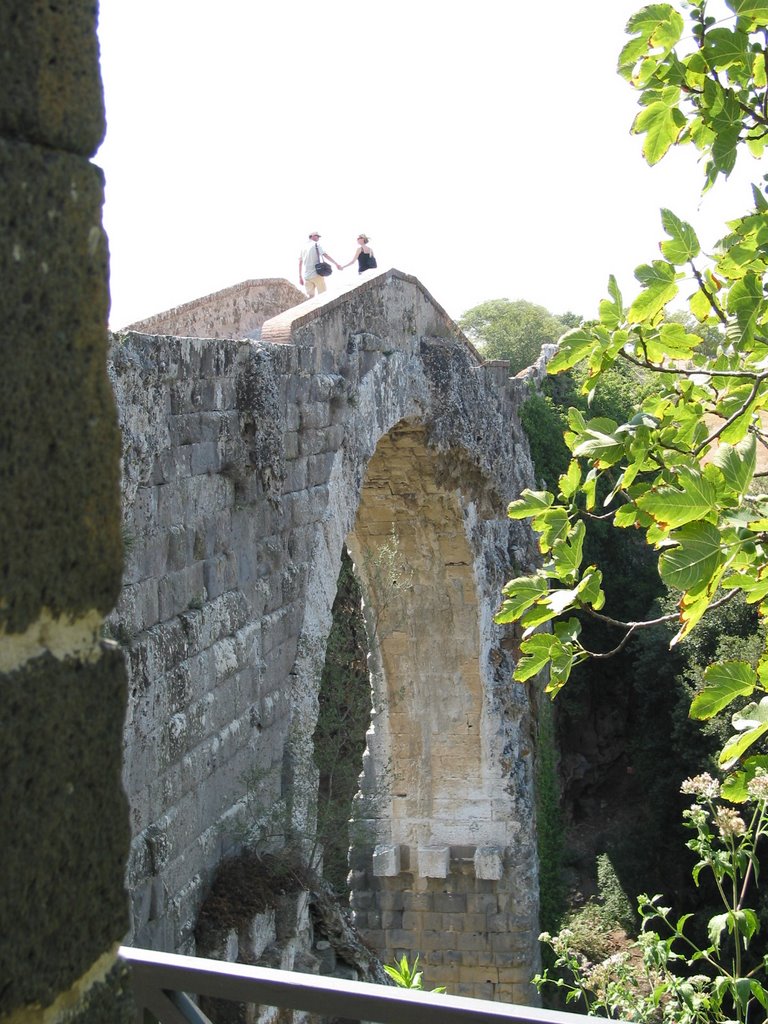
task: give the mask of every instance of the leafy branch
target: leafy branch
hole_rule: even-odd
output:
[[[727,224],[727,233],[712,254],[704,255],[694,228],[669,210],[662,210],[661,257],[636,268],[640,291],[627,306],[613,276],[596,320],[565,333],[548,368],[551,375],[584,367],[583,391],[590,399],[605,372],[622,360],[657,378],[632,419],[623,423],[570,410],[564,439],[572,458],[554,491],[526,491],[508,507],[510,518],[531,520],[543,561],[536,573],[507,583],[496,621],[522,626],[521,656],[514,675],[521,682],[548,671],[547,692],[554,695],[565,685],[574,667],[588,659],[612,657],[638,632],[670,618],[623,622],[606,613],[601,569],[584,563],[585,519],[609,518],[615,528],[640,531],[657,557],[660,580],[678,596],[674,645],[685,639],[708,611],[739,594],[763,616],[768,612],[768,494],[758,490],[757,443],[765,446],[768,417],[768,305],[764,285],[768,269],[768,203],[762,186],[752,185],[753,209]],[[643,137],[643,154],[651,165],[657,162],[674,146],[691,143],[705,155],[705,191],[732,172],[740,147],[759,157],[765,150],[764,132],[754,136],[768,109],[766,40],[768,5],[764,0],[724,0],[734,17],[727,27],[707,14],[707,0],[680,0],[680,4],[652,4],[631,17],[626,28],[631,37],[619,57],[619,73],[637,89],[641,108],[631,130]],[[709,667],[704,691],[694,700],[691,714],[698,718],[767,691],[768,653],[764,650],[756,666],[736,661]],[[768,734],[768,697],[733,715],[734,734],[721,753],[721,765],[741,778],[749,768],[748,752]],[[617,646],[604,653],[588,650],[579,638],[585,616],[626,631]],[[690,270],[695,288],[686,301],[699,330],[685,327],[667,314]],[[703,344],[704,334],[713,327],[726,328],[714,353]],[[677,5],[688,11],[694,46],[683,35],[685,20]]]

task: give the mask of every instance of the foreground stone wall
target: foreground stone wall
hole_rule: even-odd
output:
[[[0,62],[0,261],[2,319],[0,391],[0,770],[4,832],[0,881],[0,1018],[11,1021],[90,1024],[132,1020],[125,977],[115,958],[116,946],[129,924],[123,877],[129,839],[127,805],[121,784],[122,725],[126,698],[123,660],[116,646],[100,642],[100,627],[119,592],[122,555],[119,488],[119,439],[113,400],[106,373],[107,251],[101,224],[103,177],[89,160],[103,137],[104,121],[95,32],[95,5],[89,0],[72,0],[65,4],[3,4],[0,15],[3,58]]]
[[[129,543],[123,589],[111,628],[127,650],[130,685],[125,768],[133,835],[128,877],[133,909],[132,940],[140,945],[194,953],[196,919],[217,864],[268,817],[273,844],[311,842],[316,781],[311,741],[342,548],[347,542],[368,596],[377,711],[369,745],[355,881],[361,901],[383,915],[388,891],[398,897],[409,889],[410,856],[423,860],[413,885],[441,897],[449,890],[449,858],[463,856],[456,897],[495,892],[492,914],[510,913],[515,971],[501,976],[501,941],[486,929],[483,948],[497,966],[491,990],[483,979],[476,993],[528,998],[525,982],[535,964],[537,891],[532,796],[532,718],[523,688],[511,688],[511,643],[492,621],[502,581],[532,559],[531,536],[504,516],[506,504],[531,482],[531,461],[516,413],[526,382],[507,380],[506,367],[484,365],[420,282],[397,271],[379,271],[335,298],[317,297],[264,323],[261,341],[211,340],[125,334],[115,336],[110,364],[123,433],[124,530]],[[431,938],[434,922],[382,936],[378,918],[359,918],[383,950]],[[442,944],[406,947],[409,955],[428,954],[427,984]],[[497,873],[483,876],[474,856],[479,849]],[[398,566],[397,579],[382,571],[389,550]],[[387,764],[392,764],[392,786],[381,783]],[[476,983],[465,974],[451,978],[464,986]],[[424,868],[430,856],[446,869]],[[464,881],[467,856],[475,873]],[[474,945],[463,962],[473,967]],[[440,914],[438,898],[426,913]]]

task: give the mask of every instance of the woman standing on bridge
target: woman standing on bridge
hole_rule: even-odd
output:
[[[350,265],[357,259],[360,274],[367,270],[377,268],[377,263],[373,251],[370,247],[369,242],[369,238],[365,234],[361,234],[357,237],[358,247],[352,259],[348,263],[343,265],[342,269]]]

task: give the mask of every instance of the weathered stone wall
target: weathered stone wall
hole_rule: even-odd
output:
[[[306,300],[306,295],[285,279],[249,280],[126,326],[123,330],[153,335],[215,339],[258,338],[264,321]]]
[[[484,950],[498,966],[500,952],[514,957],[515,974],[496,969],[493,988],[462,973],[452,979],[478,993],[530,995],[521,980],[535,964],[536,884],[530,711],[523,688],[512,687],[509,641],[491,619],[503,580],[533,557],[529,532],[504,517],[507,502],[532,480],[529,455],[515,411],[526,384],[508,380],[505,367],[485,366],[419,282],[396,271],[382,271],[336,297],[311,300],[264,323],[261,342],[118,335],[113,342],[111,371],[123,429],[124,526],[129,543],[124,586],[112,627],[128,654],[130,683],[125,778],[131,805],[133,839],[128,878],[133,900],[134,943],[192,953],[196,917],[216,864],[266,811],[288,819],[294,834],[310,836],[316,778],[311,750],[320,679],[343,543],[348,542],[369,598],[379,712],[373,723],[385,738],[369,742],[364,843],[358,844],[355,883],[375,913],[380,892],[407,892],[410,854],[423,857],[415,886],[426,892],[425,856],[443,860],[458,848],[471,858],[473,877],[457,881],[457,895],[496,893],[493,915],[508,913],[515,949],[484,932]],[[399,606],[376,577],[392,536],[395,558],[413,578]],[[373,869],[376,847],[397,850],[403,874]],[[429,955],[426,982],[438,964],[437,945],[407,950]],[[405,931],[383,937],[382,950],[403,947]],[[435,929],[425,924],[407,935],[424,942]],[[393,787],[379,785],[385,762],[392,765]],[[484,877],[472,850],[497,873]],[[382,927],[360,917],[378,941]]]
[[[114,955],[128,922],[123,876],[129,838],[127,805],[121,784],[122,723],[125,705],[125,669],[117,646],[100,643],[102,618],[113,606],[120,588],[121,554],[118,433],[113,399],[106,374],[107,250],[101,223],[103,176],[89,161],[103,135],[104,121],[95,29],[95,5],[89,0],[72,0],[65,4],[4,4],[0,9],[0,262],[2,321],[0,340],[0,685],[0,770],[4,832],[0,872],[0,1019],[91,1024],[132,1020],[124,974]]]

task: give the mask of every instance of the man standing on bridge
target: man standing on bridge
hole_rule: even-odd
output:
[[[309,297],[326,292],[326,284],[323,276],[317,273],[316,264],[327,261],[334,263],[338,270],[342,269],[341,265],[319,245],[320,234],[312,231],[309,235],[310,244],[303,249],[299,260],[299,283],[304,286]]]

